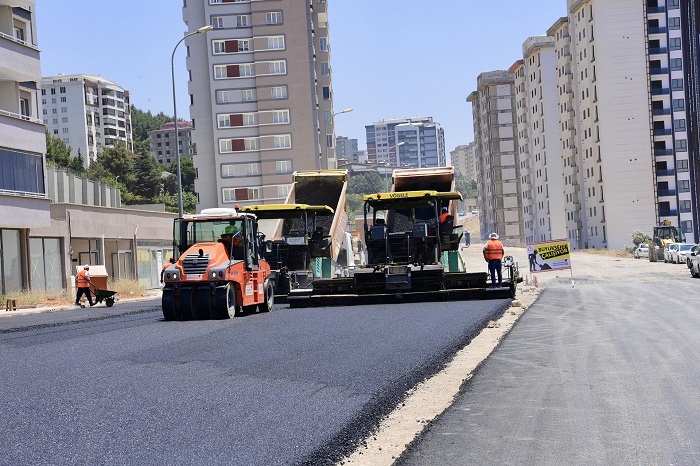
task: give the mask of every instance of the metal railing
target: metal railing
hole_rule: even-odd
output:
[[[23,40],[17,38],[11,35],[6,34],[2,32],[0,32],[0,37],[10,40],[19,44],[33,49],[39,51],[38,47]]]
[[[22,120],[29,121],[34,123],[43,124],[43,123],[40,119],[34,118],[33,118],[29,116],[0,109],[0,115],[3,115],[8,117]]]

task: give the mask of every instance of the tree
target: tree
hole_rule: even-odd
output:
[[[71,163],[71,148],[65,144],[64,140],[52,136],[47,128],[45,132],[46,140],[46,158],[48,163],[53,166],[59,168],[69,168]]]
[[[142,202],[152,202],[154,198],[160,195],[163,184],[161,178],[161,165],[149,154],[135,157],[133,165],[134,184],[131,190],[132,194],[141,198]]]
[[[467,178],[461,174],[457,174],[455,181],[455,189],[461,193],[464,199],[477,197],[477,186],[475,181]]]
[[[133,191],[136,181],[133,171],[133,154],[128,150],[124,141],[120,140],[112,147],[107,148],[98,155],[96,162],[98,162],[117,180],[125,185],[129,189]]]
[[[161,125],[173,121],[173,118],[161,112],[154,116],[150,111],[145,112],[132,105],[131,110],[132,134],[135,142],[140,141],[147,141],[148,137],[148,131],[159,129]]]
[[[346,197],[346,210],[351,220],[354,220],[357,214],[363,212],[363,202],[361,194],[348,194]]]
[[[188,157],[181,157],[180,164],[181,162],[182,187],[183,191],[191,192],[194,193],[194,183],[196,176],[196,170],[195,170],[192,158]],[[177,162],[173,162],[170,166],[170,171],[173,175],[177,176]]]
[[[631,235],[632,240],[635,246],[635,247],[642,243],[647,243],[647,244],[651,243],[652,238],[648,235],[639,230],[635,230]]]
[[[84,176],[85,174],[84,159],[81,152],[81,148],[78,148],[77,156],[71,159],[69,166],[70,171],[79,176]]]
[[[362,173],[358,173],[351,176],[348,181],[348,187],[347,192],[351,194],[364,194],[375,193],[385,191],[384,181],[376,171],[369,171]]]

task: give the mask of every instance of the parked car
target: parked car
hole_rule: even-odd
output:
[[[700,246],[696,244],[691,250],[689,255],[687,256],[689,263],[688,268],[689,266],[691,276],[695,278],[700,278]]]
[[[634,253],[634,257],[639,260],[642,256],[648,258],[649,256],[649,249],[647,244],[646,243],[642,243],[635,249]]]
[[[686,264],[686,257],[690,252],[691,248],[696,245],[692,243],[678,243],[678,250],[672,251],[671,256],[671,263],[681,263]]]
[[[664,261],[665,263],[672,262],[673,251],[677,251],[678,249],[679,243],[669,243],[665,249],[664,250]]]

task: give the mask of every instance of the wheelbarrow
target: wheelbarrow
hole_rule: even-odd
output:
[[[93,284],[92,285],[95,297],[95,304],[99,304],[104,300],[107,307],[112,307],[115,301],[114,295],[118,292],[115,291],[105,290],[99,288]]]

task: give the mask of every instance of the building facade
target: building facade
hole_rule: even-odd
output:
[[[446,166],[446,154],[443,128],[430,117],[417,117],[411,118],[385,120],[379,121],[365,127],[366,133],[368,161],[375,163],[387,163],[392,165],[416,168]]]
[[[517,158],[517,147],[514,76],[505,70],[498,70],[479,74],[477,78],[477,90],[471,93],[466,100],[472,104],[476,158],[479,162],[476,177],[480,218],[480,230],[483,238],[487,238],[489,234],[495,232],[508,244],[524,244],[525,240],[522,209],[520,170]]]
[[[39,116],[41,112],[37,90],[41,75],[39,50],[37,44],[35,8],[36,2],[32,0],[0,2],[0,89],[0,294],[19,291],[30,286],[32,273],[45,269],[44,258],[35,256],[41,253],[29,237],[30,229],[44,227],[50,225],[50,202],[46,194],[45,153],[46,149],[45,128]],[[43,242],[50,251],[58,247],[56,238],[47,237]]]
[[[469,180],[476,180],[476,168],[475,145],[473,141],[466,145],[460,145],[450,152],[450,163],[455,169],[455,173],[465,177]]]
[[[293,171],[336,167],[336,163],[327,3],[309,0],[274,0],[262,2],[223,2],[208,0],[193,0],[185,3],[182,16],[190,32],[209,24],[215,28],[209,32],[187,38],[187,67],[190,73],[189,92],[191,99],[190,113],[193,129],[193,142],[198,151],[193,161],[199,175],[194,185],[198,196],[198,209],[236,204],[284,202],[288,194]]]
[[[177,135],[178,143],[176,143],[175,122],[169,122],[164,124],[157,130],[148,131],[148,137],[150,152],[161,164],[169,165],[177,160],[176,144],[179,144],[179,150],[181,158],[186,157],[192,158],[194,151],[192,140],[192,122],[182,121],[178,123],[178,133]]]
[[[95,160],[99,152],[109,147],[113,147],[119,140],[124,141],[128,150],[133,151],[133,142],[130,111],[130,93],[114,82],[99,76],[77,74],[45,77],[41,78],[41,97],[43,121],[52,136],[62,139],[71,149],[71,156],[76,157],[80,154],[86,167]]]
[[[338,160],[342,159],[349,162],[354,163],[359,162],[358,147],[358,140],[353,138],[349,138],[341,136],[336,136],[336,157]]]

